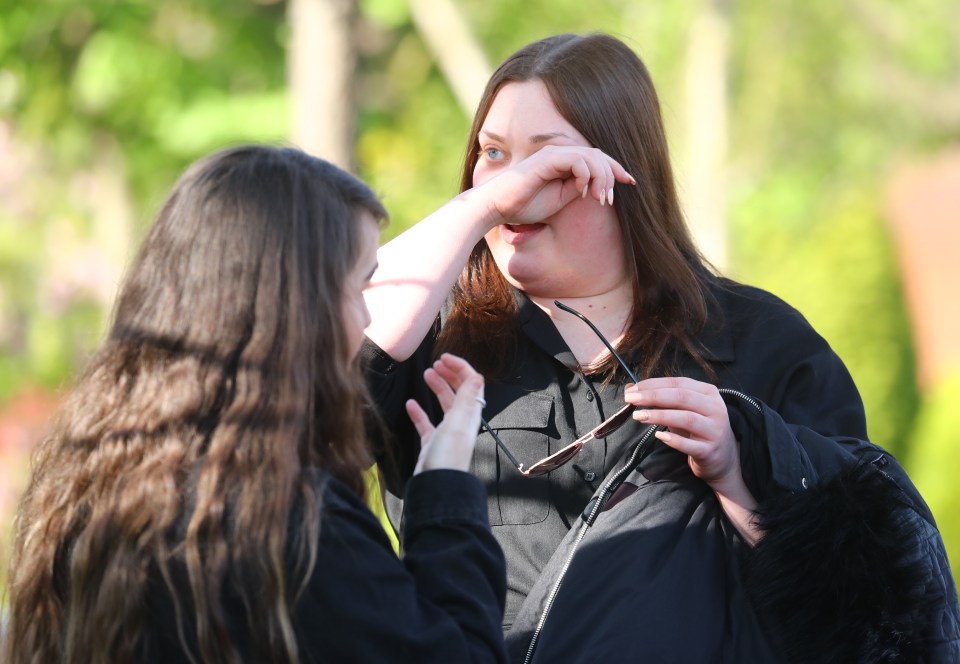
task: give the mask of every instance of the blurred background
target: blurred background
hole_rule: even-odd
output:
[[[291,142],[354,170],[379,191],[393,217],[385,241],[454,195],[472,109],[492,68],[521,45],[556,32],[609,31],[631,45],[647,64],[660,92],[685,208],[704,252],[730,276],[767,288],[798,307],[846,361],[866,401],[872,439],[892,451],[905,465],[935,512],[956,571],[960,565],[960,335],[960,3],[956,0],[669,0],[162,0],[3,0],[0,16],[0,561],[4,570],[14,511],[28,474],[30,454],[69,383],[102,336],[118,281],[153,214],[181,170],[202,153],[246,141]]]

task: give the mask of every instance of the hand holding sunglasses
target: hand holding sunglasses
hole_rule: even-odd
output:
[[[632,414],[635,420],[648,424],[666,426],[670,430],[657,432],[655,436],[671,447],[689,456],[691,469],[695,475],[709,484],[716,490],[740,476],[739,448],[731,428],[727,407],[716,386],[689,378],[680,377],[648,378],[627,388],[624,397],[628,404],[637,410]]]

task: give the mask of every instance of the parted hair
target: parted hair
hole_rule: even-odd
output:
[[[351,357],[341,314],[342,292],[361,247],[360,211],[384,221],[386,213],[371,189],[352,175],[292,147],[244,146],[225,150],[195,163],[182,176],[163,205],[121,287],[107,337],[67,397],[51,434],[35,449],[30,484],[19,509],[8,595],[7,661],[12,663],[137,662],[149,648],[149,592],[169,592],[177,611],[177,638],[193,662],[239,662],[238,629],[258,661],[299,661],[291,614],[298,595],[313,572],[320,521],[318,471],[339,478],[363,496],[362,470],[369,465],[362,416],[366,395],[357,361]],[[223,601],[225,590],[241,599],[247,624],[231,625]]]
[[[674,352],[684,350],[707,368],[693,338],[706,322],[710,268],[692,241],[678,198],[657,93],[646,66],[626,44],[607,34],[560,34],[529,44],[507,58],[488,81],[474,118],[467,143],[460,191],[471,188],[480,150],[479,132],[498,92],[508,83],[538,80],[544,84],[559,113],[592,144],[618,161],[637,179],[637,186],[616,183],[616,212],[625,242],[624,249],[633,289],[633,311],[619,349],[628,357],[641,358],[640,373],[645,377],[667,370]],[[499,271],[485,242],[477,244],[452,293],[452,308],[438,342],[438,352],[449,351],[464,356],[489,377],[495,377],[508,367],[518,326],[516,301],[506,280]],[[598,368],[601,372],[614,372],[617,362],[611,357]]]

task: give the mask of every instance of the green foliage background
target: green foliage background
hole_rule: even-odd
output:
[[[891,84],[891,70],[928,90],[948,86],[960,69],[956,8],[949,0],[917,0],[908,7],[892,2],[745,0],[711,4],[726,11],[730,47],[729,206],[732,276],[768,288],[799,308],[845,359],[864,395],[873,439],[904,459],[940,520],[952,559],[960,565],[960,498],[951,489],[949,455],[956,447],[956,381],[921,395],[914,377],[914,353],[895,255],[882,204],[884,184],[898,160],[939,151],[958,136],[960,125],[919,108],[910,88]],[[285,2],[220,0],[29,0],[7,0],[0,22],[0,148],[5,148],[0,186],[0,405],[28,385],[57,389],[67,382],[99,339],[110,299],[80,287],[52,299],[51,268],[61,259],[50,250],[66,229],[81,242],[111,235],[98,225],[102,210],[84,189],[90,173],[112,172],[122,184],[136,222],[130,232],[133,246],[165,193],[184,166],[209,150],[240,141],[283,141],[289,131],[285,52],[289,33]],[[417,221],[455,193],[469,117],[458,106],[414,24],[406,0],[361,0],[358,130],[355,140],[360,173],[381,193],[394,218],[385,239]],[[708,4],[706,0],[667,2],[540,0],[455,0],[492,65],[526,42],[557,32],[604,30],[620,36],[643,57],[658,84],[675,155],[685,147],[683,75],[691,24]],[[684,164],[676,160],[682,185]]]

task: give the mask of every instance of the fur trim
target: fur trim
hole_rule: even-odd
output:
[[[758,511],[758,524],[766,534],[756,548],[748,554],[744,572],[747,587],[758,615],[769,636],[789,662],[821,662],[906,663],[930,661],[931,606],[937,599],[927,594],[928,571],[919,537],[924,536],[925,523],[910,506],[896,484],[871,464],[864,463],[819,486],[797,493],[784,492],[765,501]]]

